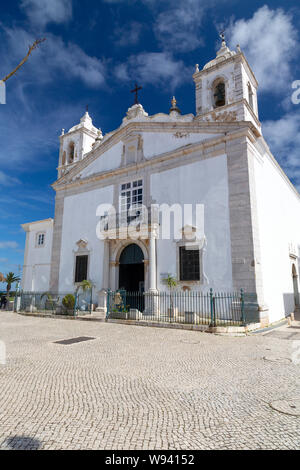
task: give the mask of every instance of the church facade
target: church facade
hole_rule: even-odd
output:
[[[178,290],[199,290],[236,291],[242,287],[251,300],[251,308],[262,325],[279,320],[294,311],[299,302],[300,218],[300,196],[273,156],[262,134],[258,115],[257,92],[258,84],[242,50],[230,51],[224,40],[216,58],[200,69],[197,64],[194,76],[196,103],[195,114],[182,115],[173,97],[169,114],[148,115],[140,103],[130,107],[119,128],[105,135],[94,126],[87,111],[79,123],[60,136],[58,179],[52,186],[56,192],[55,218],[21,225],[27,233],[22,284],[23,291],[73,292],[82,279],[90,279],[95,286],[93,301],[98,304],[101,292],[123,288],[129,291],[154,292],[165,290],[164,279],[169,274],[176,278]],[[169,217],[171,228],[165,229]]]

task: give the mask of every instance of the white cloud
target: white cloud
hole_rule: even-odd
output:
[[[105,65],[100,59],[88,55],[77,45],[70,42],[66,44],[60,37],[48,33],[46,41],[41,44],[32,54],[28,61],[19,71],[17,75],[22,75],[27,82],[48,82],[58,77],[66,79],[79,78],[88,86],[93,87],[102,87],[105,83],[105,79],[106,69]],[[2,47],[4,60],[2,64],[3,72],[3,76],[14,67],[27,52],[27,45],[34,43],[35,37],[23,29],[19,28],[10,28],[2,26],[3,35],[2,42]]]
[[[300,192],[300,156],[299,152],[300,144],[300,113],[292,112],[287,114],[277,120],[270,120],[262,123],[263,133],[265,138],[276,158],[289,177],[294,183]]]
[[[230,39],[230,45],[234,48],[236,44],[240,44],[241,48],[245,54],[258,79],[261,90],[273,93],[282,91],[284,89],[289,90],[292,79],[291,63],[298,51],[297,44],[297,35],[296,30],[293,25],[291,16],[285,13],[282,9],[272,10],[267,6],[262,6],[249,20],[241,19],[232,24],[227,34]]]
[[[63,23],[71,19],[72,15],[72,0],[22,0],[21,7],[30,20],[35,26],[39,26],[42,28],[48,23],[52,22],[57,23]]]
[[[19,179],[6,174],[2,171],[0,169],[0,185],[3,186],[13,186],[21,184],[21,183]]]
[[[0,249],[9,248],[16,249],[18,247],[18,243],[14,241],[2,241],[4,242],[0,242]]]
[[[122,27],[116,27],[115,32],[114,30],[115,43],[120,46],[125,46],[137,44],[140,38],[142,30],[142,24],[134,21]]]
[[[144,85],[149,84],[156,85],[165,84],[172,90],[190,78],[191,73],[182,60],[175,60],[171,54],[166,52],[148,52],[129,57],[127,62],[116,67],[115,74],[120,80],[128,81],[129,80],[136,80],[141,81]]]
[[[206,1],[199,2],[199,0],[180,0],[175,2],[171,2],[169,7],[158,15],[154,25],[154,32],[162,47],[166,50],[172,50],[181,52],[195,50],[201,43],[200,32],[200,28],[204,13],[208,5]]]

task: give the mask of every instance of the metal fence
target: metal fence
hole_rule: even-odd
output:
[[[16,296],[15,301],[14,309],[23,312],[35,312],[52,314],[57,315],[69,315],[74,316],[80,314],[87,314],[91,312],[92,304],[92,298],[91,291],[89,290],[82,292],[48,292],[44,293],[38,292],[21,292]]]
[[[246,324],[244,293],[242,289],[238,292],[215,292],[211,289],[207,292],[194,291],[146,292],[128,292],[124,290],[114,291],[107,291],[107,305],[106,318],[116,319],[148,321],[170,323],[178,323],[214,326],[240,326]],[[15,310],[26,312],[35,312],[59,315],[82,315],[91,313],[92,305],[92,292],[88,290],[74,293],[67,292],[61,293],[48,292],[44,293],[36,292],[20,292],[15,299]]]
[[[190,291],[186,292],[165,292],[151,293],[127,292],[122,290],[114,292],[108,290],[107,299],[107,310],[106,317],[110,318],[130,320],[139,320],[161,322],[216,326],[240,326],[246,324],[245,313],[244,291],[230,293],[226,292],[220,293],[215,293],[212,289],[207,292]]]

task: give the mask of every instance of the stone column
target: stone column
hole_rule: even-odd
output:
[[[150,235],[149,244],[149,291],[152,292],[156,292],[157,290],[156,277],[156,240],[153,235],[153,234]]]
[[[149,287],[148,291],[145,295],[145,314],[156,315],[158,314],[158,296],[157,287],[156,264],[156,239],[154,233],[150,233],[149,244]]]
[[[109,239],[104,239],[106,240],[103,240],[104,245],[103,254],[103,269],[102,284],[102,288],[106,290],[110,287],[110,265],[109,261],[110,257],[110,244]]]
[[[110,264],[110,289],[114,291],[118,289],[118,282],[117,275],[119,264],[120,263],[111,261]]]

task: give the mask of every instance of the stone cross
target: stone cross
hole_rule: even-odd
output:
[[[139,103],[138,100],[138,91],[142,89],[142,87],[138,87],[138,86],[135,82],[135,87],[132,91],[131,89],[131,93],[135,93],[135,103],[133,104],[137,104]]]

